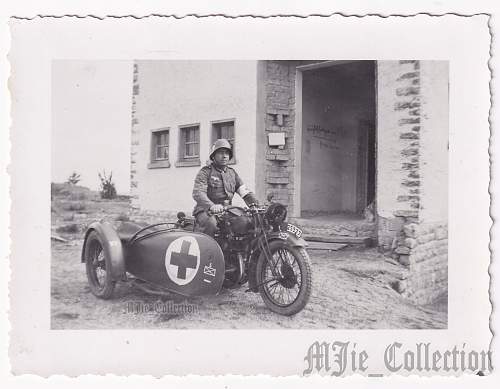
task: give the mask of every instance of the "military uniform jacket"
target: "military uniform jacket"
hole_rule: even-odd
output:
[[[216,167],[213,163],[202,168],[196,176],[192,195],[197,204],[196,205],[192,215],[196,215],[203,211],[207,211],[213,204],[223,204],[227,200],[231,203],[233,197],[236,192],[244,199],[247,204],[256,203],[254,196],[246,187],[241,179],[234,169],[228,166],[222,168]]]

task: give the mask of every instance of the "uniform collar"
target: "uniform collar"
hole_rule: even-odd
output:
[[[227,170],[227,166],[221,166],[223,167],[216,165],[218,164],[213,163],[214,168],[218,171],[220,172],[224,172],[224,174]]]

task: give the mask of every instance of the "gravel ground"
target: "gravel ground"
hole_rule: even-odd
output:
[[[305,309],[293,317],[283,317],[268,310],[258,294],[245,292],[245,287],[233,290],[224,290],[217,296],[187,299],[179,295],[158,296],[145,293],[129,283],[119,283],[112,300],[100,300],[92,295],[87,284],[84,264],[80,263],[82,240],[73,240],[66,243],[52,242],[51,282],[51,325],[53,329],[69,329],[192,328],[232,328],[260,329],[264,328],[367,329],[426,329],[447,327],[447,300],[446,295],[434,305],[422,307],[416,306],[401,297],[391,286],[402,272],[401,266],[388,261],[374,249],[347,248],[339,251],[310,251],[313,273],[313,293]],[[175,305],[191,311],[175,313],[169,312]]]

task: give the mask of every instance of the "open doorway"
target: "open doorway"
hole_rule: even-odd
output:
[[[365,209],[375,201],[376,138],[376,110],[375,61],[331,62],[326,66],[301,70],[301,130],[300,191],[300,217],[309,217],[334,215],[349,219],[360,219],[364,217]]]

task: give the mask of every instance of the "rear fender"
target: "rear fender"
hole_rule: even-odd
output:
[[[124,278],[125,274],[125,261],[122,243],[117,233],[112,225],[108,222],[93,222],[88,228],[85,234],[82,251],[81,261],[85,263],[85,250],[89,234],[93,231],[96,232],[101,243],[106,256],[111,260],[111,269],[110,273],[113,280],[119,280]]]

